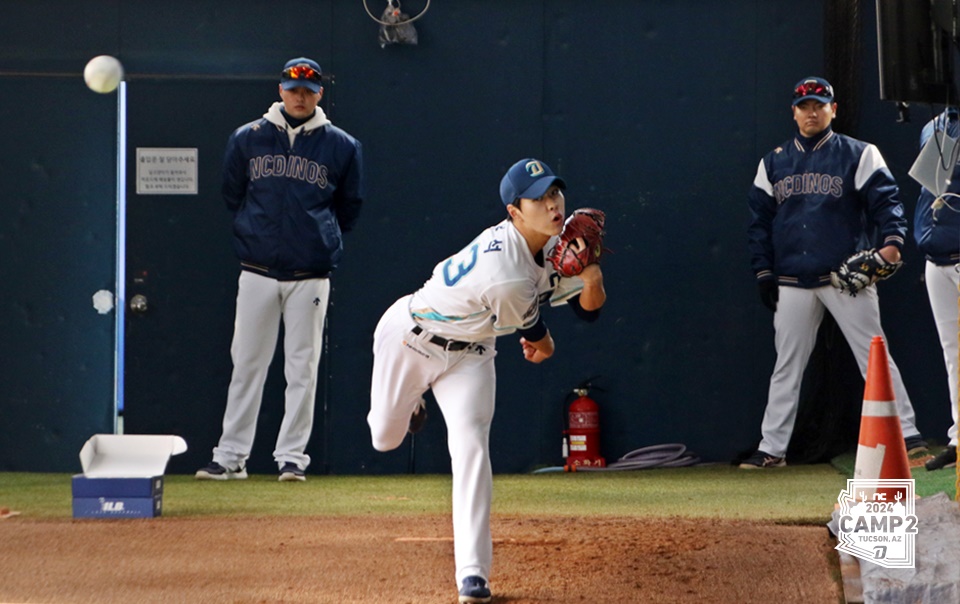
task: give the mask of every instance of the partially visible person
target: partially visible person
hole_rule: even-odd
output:
[[[569,304],[577,316],[586,321],[596,321],[607,297],[599,264],[589,264],[578,276],[560,278],[547,258],[564,226],[566,184],[543,162],[530,158],[515,163],[501,180],[500,193],[508,217],[485,230],[459,252],[437,264],[427,282],[418,291],[400,298],[384,313],[374,333],[374,360],[368,421],[375,450],[388,452],[400,446],[408,433],[420,430],[426,417],[423,394],[432,389],[446,423],[453,481],[452,505],[456,578],[460,603],[486,603],[492,599],[489,583],[493,555],[490,516],[493,483],[488,439],[494,414],[496,381],[494,361],[497,337],[519,333],[519,353],[529,362],[540,363],[554,355],[555,343],[540,311],[541,303]]]
[[[265,381],[275,351],[281,320],[284,328],[285,411],[273,454],[281,481],[304,481],[311,457],[305,452],[312,431],[322,337],[332,275],[343,254],[343,233],[350,231],[357,221],[364,195],[361,143],[332,124],[318,105],[323,94],[320,66],[314,60],[302,57],[289,60],[283,67],[278,90],[281,101],[273,103],[263,117],[238,128],[229,138],[224,159],[222,193],[228,209],[234,212],[234,245],[240,264],[234,333],[231,349],[233,369],[219,443],[213,450],[212,463],[196,472],[197,480],[247,479],[245,464],[252,450]]]
[[[833,88],[823,77],[808,77],[797,83],[793,90],[792,113],[798,129],[795,135],[762,158],[747,199],[752,217],[748,230],[749,250],[761,301],[774,315],[776,362],[770,381],[768,399],[761,427],[762,439],[756,452],[739,464],[742,469],[762,469],[786,466],[786,453],[795,424],[802,378],[815,344],[817,331],[826,311],[836,320],[865,378],[872,337],[883,336],[876,285],[871,284],[853,296],[831,285],[831,273],[858,250],[877,247],[881,263],[898,264],[907,228],[896,182],[875,145],[834,132],[831,124],[838,111]],[[917,452],[927,447],[914,423],[914,412],[899,372],[891,356],[889,362],[902,431],[908,451]]]
[[[960,170],[954,158],[941,152],[940,160],[945,165],[954,164],[946,189],[939,197],[926,188],[922,188],[915,212],[914,238],[920,251],[925,255],[925,283],[943,354],[948,378],[949,405],[953,422],[947,431],[948,445],[944,450],[925,464],[927,471],[957,466],[956,448],[958,439],[958,323],[958,310],[960,303],[960,275],[958,271],[960,260]],[[921,132],[920,143],[921,150],[929,142],[944,147],[944,133],[953,139],[960,137],[959,110],[950,106],[926,124]],[[931,140],[935,132],[938,140]]]

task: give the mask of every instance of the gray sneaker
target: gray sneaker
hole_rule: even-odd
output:
[[[200,480],[240,480],[247,479],[248,475],[243,464],[233,471],[215,462],[211,462],[209,465],[197,471],[195,475],[195,479]]]

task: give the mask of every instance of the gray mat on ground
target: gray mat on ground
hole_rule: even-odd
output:
[[[864,604],[879,603],[941,604],[960,601],[960,506],[942,492],[935,495],[916,500],[915,511],[918,522],[915,556],[915,568],[885,568],[868,561],[859,560]],[[835,510],[828,525],[834,535],[838,534],[839,510]]]

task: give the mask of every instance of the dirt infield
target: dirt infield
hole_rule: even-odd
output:
[[[148,520],[34,520],[19,516],[0,521],[0,603],[185,603],[456,603],[450,517],[429,517],[163,518]],[[594,603],[831,603],[842,602],[835,556],[827,529],[730,521],[698,521],[686,519],[572,518],[541,519],[493,517],[495,565],[492,581],[495,603],[589,602]]]

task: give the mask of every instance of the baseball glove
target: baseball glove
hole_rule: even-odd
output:
[[[601,210],[590,208],[582,208],[574,211],[567,219],[558,241],[554,248],[548,254],[548,258],[559,275],[563,277],[570,277],[578,275],[588,266],[599,262],[604,250],[603,246],[605,215]]]
[[[874,249],[860,251],[846,259],[836,271],[831,272],[831,284],[844,292],[854,296],[861,290],[878,281],[886,279],[893,275],[902,265],[902,261],[894,263],[888,262]]]

